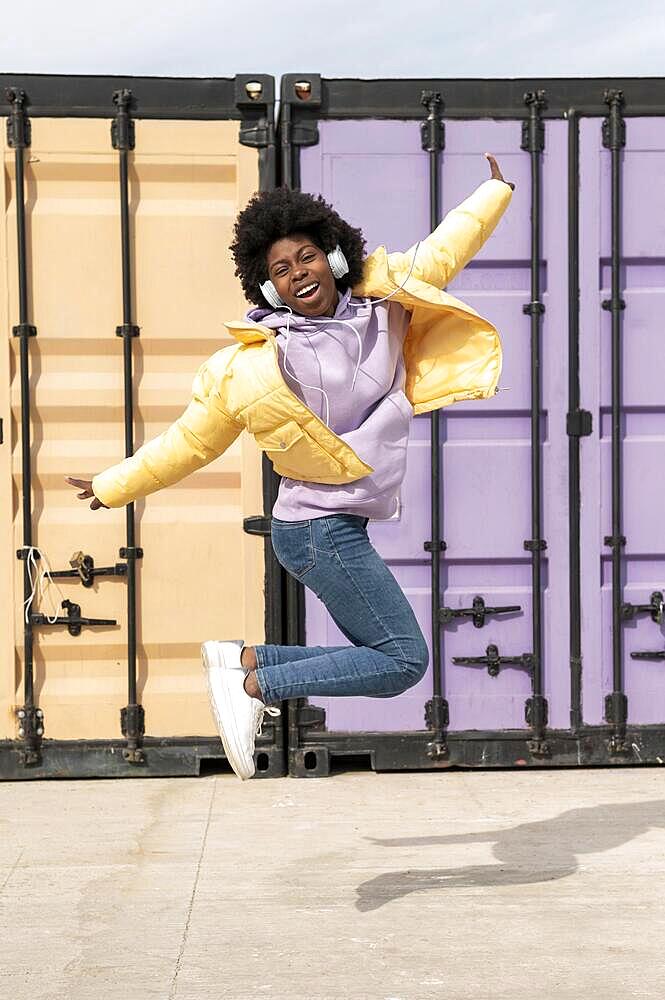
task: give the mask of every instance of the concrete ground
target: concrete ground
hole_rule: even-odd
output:
[[[208,998],[239,1000],[429,1000],[493,1000],[664,997],[665,989],[665,795],[659,768],[585,771],[374,774],[354,771],[316,780],[274,779],[242,783],[231,774],[185,779],[26,782],[0,784],[0,996],[5,1000],[202,1000]]]

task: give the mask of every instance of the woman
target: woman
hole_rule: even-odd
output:
[[[433,234],[405,253],[387,254],[383,246],[363,261],[364,238],[321,199],[282,188],[255,196],[237,218],[232,251],[245,296],[256,305],[242,321],[225,324],[239,343],[215,353],[198,371],[189,408],[171,427],[131,457],[89,480],[67,479],[94,508],[121,506],[178,481],[223,453],[243,429],[251,431],[282,477],[271,525],[272,544],[279,563],[320,598],[351,646],[315,647],[265,645],[245,647],[242,642],[206,641],[201,648],[212,706],[227,757],[236,774],[245,779],[254,775],[254,742],[265,712],[280,714],[271,704],[288,698],[314,696],[394,697],[420,681],[426,670],[429,651],[408,600],[367,537],[367,522],[393,516],[405,470],[408,435],[412,416],[463,399],[486,398],[495,393],[501,366],[501,347],[496,329],[468,306],[442,291],[490,236],[511,199],[514,185],[504,181],[494,157],[487,153],[492,176],[444,220]]]

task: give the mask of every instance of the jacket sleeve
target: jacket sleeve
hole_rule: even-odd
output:
[[[495,179],[489,179],[481,184],[468,198],[448,213],[434,232],[420,243],[412,273],[414,277],[441,288],[445,288],[478,252],[493,232],[511,200],[513,192],[508,183]],[[408,273],[416,249],[415,245],[403,253],[389,254],[389,265],[401,272]]]
[[[193,382],[191,401],[182,415],[163,433],[145,444],[132,456],[95,476],[91,486],[96,497],[109,507],[120,507],[175,483],[209,463],[224,452],[239,435],[244,427],[224,410],[218,388],[219,378],[211,371],[210,359],[199,370]]]

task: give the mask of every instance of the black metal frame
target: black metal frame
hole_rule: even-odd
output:
[[[145,755],[145,765],[140,767],[128,767],[123,753],[126,748],[126,740],[44,740],[42,760],[27,769],[16,754],[16,741],[0,740],[0,780],[36,780],[50,778],[90,778],[175,777],[198,776],[206,769],[210,771],[230,771],[218,737],[195,737],[162,738],[145,736],[142,745]],[[285,774],[282,731],[276,727],[269,731],[265,722],[263,736],[258,740],[255,758],[257,778],[279,777]]]
[[[439,92],[444,100],[446,119],[465,119],[482,118],[523,120],[525,116],[524,94],[542,89],[547,92],[547,107],[541,116],[545,119],[563,119],[572,107],[578,115],[603,117],[608,113],[604,93],[608,86],[624,91],[630,98],[624,113],[633,116],[662,115],[665,104],[665,77],[593,78],[554,78],[550,77],[497,79],[470,78],[462,79],[411,78],[407,79],[329,79],[308,73],[283,75],[281,82],[280,128],[287,105],[291,126],[292,146],[307,144],[300,141],[308,135],[314,144],[317,119],[383,119],[420,120],[423,114],[418,102],[423,91]],[[282,161],[289,136],[281,135]],[[291,169],[298,170],[295,160]]]
[[[25,107],[25,92],[18,87],[9,91],[7,95],[11,110],[7,123],[7,144],[15,150],[17,242],[19,303],[19,324],[13,327],[13,335],[20,338],[21,429],[22,439],[22,512],[23,548],[17,551],[17,557],[23,561],[24,603],[24,703],[16,712],[21,742],[19,760],[24,767],[39,763],[44,723],[43,711],[36,706],[34,701],[33,646],[32,590],[28,557],[32,547],[31,452],[29,339],[37,335],[37,328],[29,323],[27,254],[24,191],[24,149],[30,146],[31,130]]]
[[[521,148],[529,153],[531,169],[531,259],[530,263],[531,301],[523,306],[523,313],[530,316],[531,392],[531,538],[524,541],[524,549],[531,553],[532,573],[532,645],[531,664],[532,696],[526,703],[525,719],[533,731],[529,746],[531,754],[538,759],[549,755],[549,748],[545,735],[548,719],[548,705],[543,693],[542,658],[542,553],[548,544],[542,537],[542,451],[541,428],[541,320],[545,307],[540,298],[541,252],[541,186],[542,156],[545,146],[545,130],[542,118],[547,102],[545,90],[527,91],[523,100],[528,109],[528,119],[522,123],[522,137]]]
[[[579,334],[579,114],[576,108],[570,107],[567,112],[568,126],[568,278],[569,298],[568,321],[568,356],[569,360],[567,432],[569,439],[568,455],[569,479],[569,599],[571,709],[570,714],[571,731],[577,735],[583,723],[582,710],[581,594],[580,533],[581,499],[580,488],[580,437],[592,434],[592,414],[580,408]]]
[[[28,606],[28,620],[24,630],[24,703],[17,710],[19,740],[0,741],[0,777],[138,775],[198,773],[200,758],[224,758],[219,739],[158,739],[145,737],[144,709],[137,701],[136,643],[136,562],[144,553],[137,545],[133,503],[126,509],[126,544],[119,552],[126,563],[95,571],[93,557],[80,553],[71,560],[75,569],[55,572],[53,576],[80,576],[83,586],[90,586],[95,575],[127,577],[128,669],[128,703],[121,711],[121,729],[125,741],[56,741],[44,739],[44,712],[35,704],[32,649],[34,628],[48,625],[67,627],[71,635],[79,635],[82,627],[117,623],[81,617],[80,605],[67,601],[64,605],[67,615],[53,622],[32,611],[27,555],[32,548],[31,457],[29,339],[38,333],[28,320],[28,268],[25,232],[24,176],[24,149],[30,145],[30,117],[96,117],[110,120],[112,145],[119,153],[123,318],[115,333],[123,342],[125,454],[133,454],[133,371],[132,342],[141,332],[134,322],[131,289],[131,240],[129,206],[129,154],[134,148],[134,119],[239,120],[239,142],[258,149],[260,189],[271,189],[276,179],[273,78],[263,74],[246,74],[224,79],[179,79],[171,78],[0,74],[0,112],[7,115],[8,144],[15,149],[19,286],[19,323],[12,330],[20,338],[23,546],[16,555],[24,561],[24,599]],[[257,747],[257,774],[264,777],[284,773],[283,733],[280,719],[267,725]],[[276,560],[266,546],[266,563],[269,588],[266,604],[266,632],[269,642],[282,640],[283,622],[275,620],[271,596],[280,592],[275,572]],[[271,510],[274,483],[264,497],[266,511]]]
[[[446,119],[522,120],[522,149],[529,153],[531,165],[531,300],[522,307],[531,324],[531,536],[523,545],[532,554],[533,652],[503,657],[494,646],[485,656],[460,658],[455,661],[487,666],[490,673],[508,661],[529,670],[533,687],[524,712],[530,732],[444,732],[449,718],[440,678],[440,626],[451,610],[439,606],[439,556],[446,546],[439,534],[442,513],[439,415],[432,414],[432,518],[430,539],[424,544],[432,558],[433,697],[426,707],[427,731],[387,733],[326,733],[324,712],[300,699],[290,717],[289,770],[295,776],[317,776],[329,772],[330,757],[368,753],[375,768],[476,766],[554,766],[558,764],[662,762],[665,727],[626,727],[626,705],[621,672],[621,622],[627,606],[621,603],[621,557],[619,544],[613,547],[614,691],[606,699],[607,728],[583,726],[581,689],[580,498],[580,438],[592,433],[591,413],[580,408],[579,347],[579,118],[609,115],[604,128],[613,159],[613,292],[609,307],[613,316],[613,537],[621,539],[620,476],[619,308],[619,153],[623,117],[665,114],[665,78],[533,78],[498,80],[370,80],[326,79],[307,73],[282,76],[280,116],[281,182],[296,188],[300,182],[299,148],[317,143],[319,119],[378,119],[423,120],[422,103],[428,110],[422,125],[423,147],[430,157],[430,210],[432,227],[439,222],[438,158],[444,145],[443,107]],[[541,566],[546,542],[542,537],[541,318],[545,307],[540,300],[541,242],[541,159],[544,148],[546,119],[568,120],[569,244],[569,405],[566,430],[569,437],[571,731],[548,730],[548,704],[543,694]],[[302,587],[289,586],[286,599],[291,633],[304,643]],[[635,656],[665,658],[665,651]]]
[[[611,548],[612,574],[612,625],[613,691],[605,698],[605,719],[612,724],[611,752],[622,755],[629,750],[626,742],[627,698],[624,692],[623,661],[622,579],[623,571],[622,549],[627,542],[622,532],[622,452],[621,429],[621,384],[622,372],[621,345],[622,311],[625,307],[620,288],[621,240],[621,150],[625,144],[625,123],[622,116],[623,94],[620,89],[610,88],[605,91],[604,97],[610,113],[603,123],[603,146],[611,150],[611,299],[602,302],[602,308],[611,311],[612,344],[611,349],[611,423],[612,533],[604,538],[605,545]]]
[[[442,488],[441,415],[439,410],[434,410],[430,415],[431,461],[430,494],[430,538],[424,542],[424,549],[430,553],[432,643],[432,697],[425,705],[425,719],[432,732],[426,754],[434,761],[444,760],[449,754],[445,730],[449,722],[449,706],[443,691],[443,676],[441,668],[441,632],[442,620],[440,604],[440,556],[446,549],[446,542],[441,538],[442,508]],[[439,223],[441,198],[440,185],[440,156],[445,147],[445,126],[441,118],[443,109],[441,94],[433,90],[424,90],[421,95],[421,103],[427,111],[427,115],[421,126],[421,147],[428,154],[429,166],[429,184],[430,230],[434,230]]]

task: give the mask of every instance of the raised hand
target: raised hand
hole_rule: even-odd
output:
[[[497,179],[506,183],[514,190],[515,184],[512,182],[505,181],[495,158],[492,154],[486,152],[485,154],[484,154],[488,161],[490,166],[492,179]]]
[[[94,495],[92,488],[92,481],[83,480],[69,477],[66,477],[66,481],[75,488],[82,490],[77,496],[80,500],[86,500],[92,498],[90,505],[90,509],[95,510],[101,508],[110,509]]]

